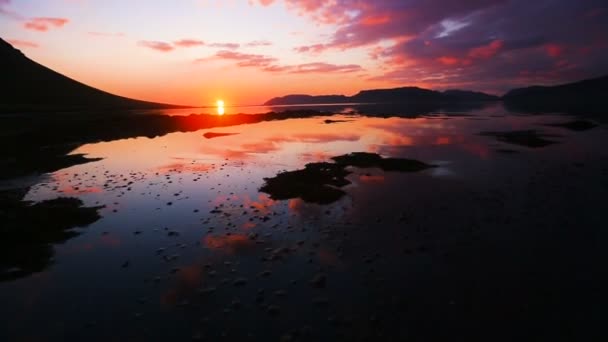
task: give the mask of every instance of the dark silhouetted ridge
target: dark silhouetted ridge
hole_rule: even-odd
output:
[[[315,96],[298,94],[294,94],[281,97],[277,97],[270,100],[265,103],[265,105],[284,105],[307,104],[325,104],[346,103],[351,101],[349,97],[342,95],[327,95]]]
[[[173,105],[135,100],[111,94],[81,83],[56,72],[27,58],[22,52],[16,49],[4,40],[0,39],[0,72],[1,76],[0,110],[25,109],[39,110],[54,109],[104,108],[113,109],[146,109],[180,107]]]
[[[523,111],[558,111],[591,112],[599,110],[605,110],[605,105],[607,101],[606,96],[608,93],[608,76],[604,76],[598,78],[583,80],[578,82],[554,86],[534,86],[523,88],[513,89],[503,96],[503,100],[509,109]]]
[[[274,98],[266,102],[265,105],[284,105],[307,104],[324,104],[347,103],[406,103],[417,104],[440,103],[478,102],[487,101],[494,101],[499,100],[499,97],[479,92],[475,92],[462,90],[449,90],[444,92],[440,92],[416,87],[400,87],[402,88],[363,90],[353,96],[335,95],[314,96],[308,95],[290,95]]]

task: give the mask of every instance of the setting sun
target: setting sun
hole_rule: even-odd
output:
[[[225,114],[225,110],[224,105],[225,105],[223,100],[217,100],[216,104],[217,108],[217,112],[220,116]]]

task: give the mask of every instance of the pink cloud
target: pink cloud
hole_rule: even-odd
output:
[[[205,44],[204,42],[200,40],[188,39],[183,39],[174,42],[174,45],[180,47],[191,47],[202,46]]]
[[[544,49],[547,55],[551,57],[555,58],[559,57],[564,53],[565,49],[562,45],[551,43],[544,45]]]
[[[492,57],[497,54],[504,44],[502,40],[495,40],[490,43],[486,45],[474,48],[469,51],[469,56],[473,58],[477,58],[486,59]]]
[[[240,48],[240,44],[236,43],[212,43],[210,44],[207,45],[214,48],[230,49],[233,50]]]
[[[267,46],[271,46],[272,44],[273,43],[265,40],[255,40],[257,41],[253,41],[246,44],[246,46],[251,47]]]
[[[28,48],[38,48],[39,46],[39,44],[33,42],[22,40],[13,39],[9,39],[8,41],[11,45],[19,47]]]
[[[343,65],[338,65],[321,62],[308,63],[293,65],[282,65],[278,64],[278,59],[270,56],[255,54],[249,54],[225,50],[223,50],[216,53],[215,57],[209,58],[202,58],[195,61],[198,62],[208,61],[212,59],[232,60],[237,62],[236,65],[240,67],[255,67],[267,72],[286,72],[296,74],[321,73],[349,73],[363,70],[361,66],[353,64]]]
[[[223,50],[216,53],[215,57],[221,59],[232,60],[237,61],[237,65],[241,67],[266,67],[273,63],[277,62],[277,59],[272,57],[256,54],[247,54],[238,52]]]
[[[314,45],[302,46],[294,48],[295,51],[301,53],[312,53],[316,54],[321,52],[325,50],[327,46],[323,44],[312,44]]]
[[[175,49],[174,48],[171,44],[165,42],[157,41],[140,41],[139,40],[138,45],[158,51],[163,52],[169,52]]]
[[[366,49],[371,58],[381,64],[377,75],[370,75],[370,80],[408,84],[424,85],[437,88],[462,87],[497,92],[532,83],[554,84],[604,74],[608,53],[606,33],[608,29],[608,10],[598,1],[555,1],[538,3],[521,0],[468,0],[454,1],[432,0],[392,0],[374,1],[352,0],[282,0],[289,10],[333,31],[326,40],[316,44],[296,47],[295,52],[317,54],[329,50]],[[272,64],[264,70],[273,71],[294,72],[295,66]],[[280,1],[254,0],[250,1],[266,6]],[[524,75],[519,70],[527,70]]]
[[[274,0],[258,0],[259,3],[263,6],[268,6],[274,3],[276,1]],[[252,3],[252,1],[249,2]]]
[[[458,58],[449,56],[442,56],[436,59],[440,63],[444,65],[450,66],[458,64],[460,62]]]
[[[26,29],[38,31],[42,32],[47,31],[52,28],[60,28],[67,24],[69,20],[65,18],[42,17],[33,18],[28,20],[23,24]]]

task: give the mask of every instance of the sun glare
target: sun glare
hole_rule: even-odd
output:
[[[223,100],[217,100],[216,104],[217,108],[217,112],[220,116],[225,114],[225,105]]]

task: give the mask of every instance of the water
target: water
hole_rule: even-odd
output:
[[[364,107],[372,107],[376,105],[372,104],[343,103],[345,104],[322,104],[300,105],[281,105],[269,106],[263,105],[241,106],[228,106],[224,108],[225,112],[221,114],[229,115],[240,114],[258,114],[262,113],[275,112],[305,110],[312,110],[336,113],[345,113],[355,111]],[[170,116],[186,116],[192,114],[217,114],[219,108],[215,107],[197,107],[193,108],[165,109],[159,110],[137,111],[141,113],[161,113]]]
[[[80,198],[89,207],[103,206],[100,219],[86,227],[77,228],[78,235],[54,246],[45,269],[0,283],[0,339],[5,340],[146,340],[207,338],[213,340],[350,340],[366,337],[373,340],[489,334],[510,325],[508,336],[548,336],[565,332],[552,325],[564,321],[569,332],[580,336],[585,319],[570,314],[578,310],[591,314],[599,307],[569,299],[572,289],[593,300],[594,292],[585,291],[598,270],[587,261],[596,257],[605,234],[600,228],[607,186],[608,132],[603,124],[580,131],[552,125],[581,119],[562,115],[516,115],[495,107],[463,115],[440,113],[413,118],[364,116],[350,114],[264,122],[149,138],[142,137],[83,145],[71,152],[102,160],[70,167],[43,176],[29,190],[24,199],[38,202],[64,196]],[[370,152],[386,157],[415,159],[436,167],[413,173],[349,167],[345,195],[329,204],[310,203],[298,198],[279,200],[259,190],[268,178],[351,152]],[[539,135],[524,134],[524,139],[492,133],[535,130]],[[565,311],[558,317],[543,315],[554,306]],[[205,138],[209,132],[228,134]]]

